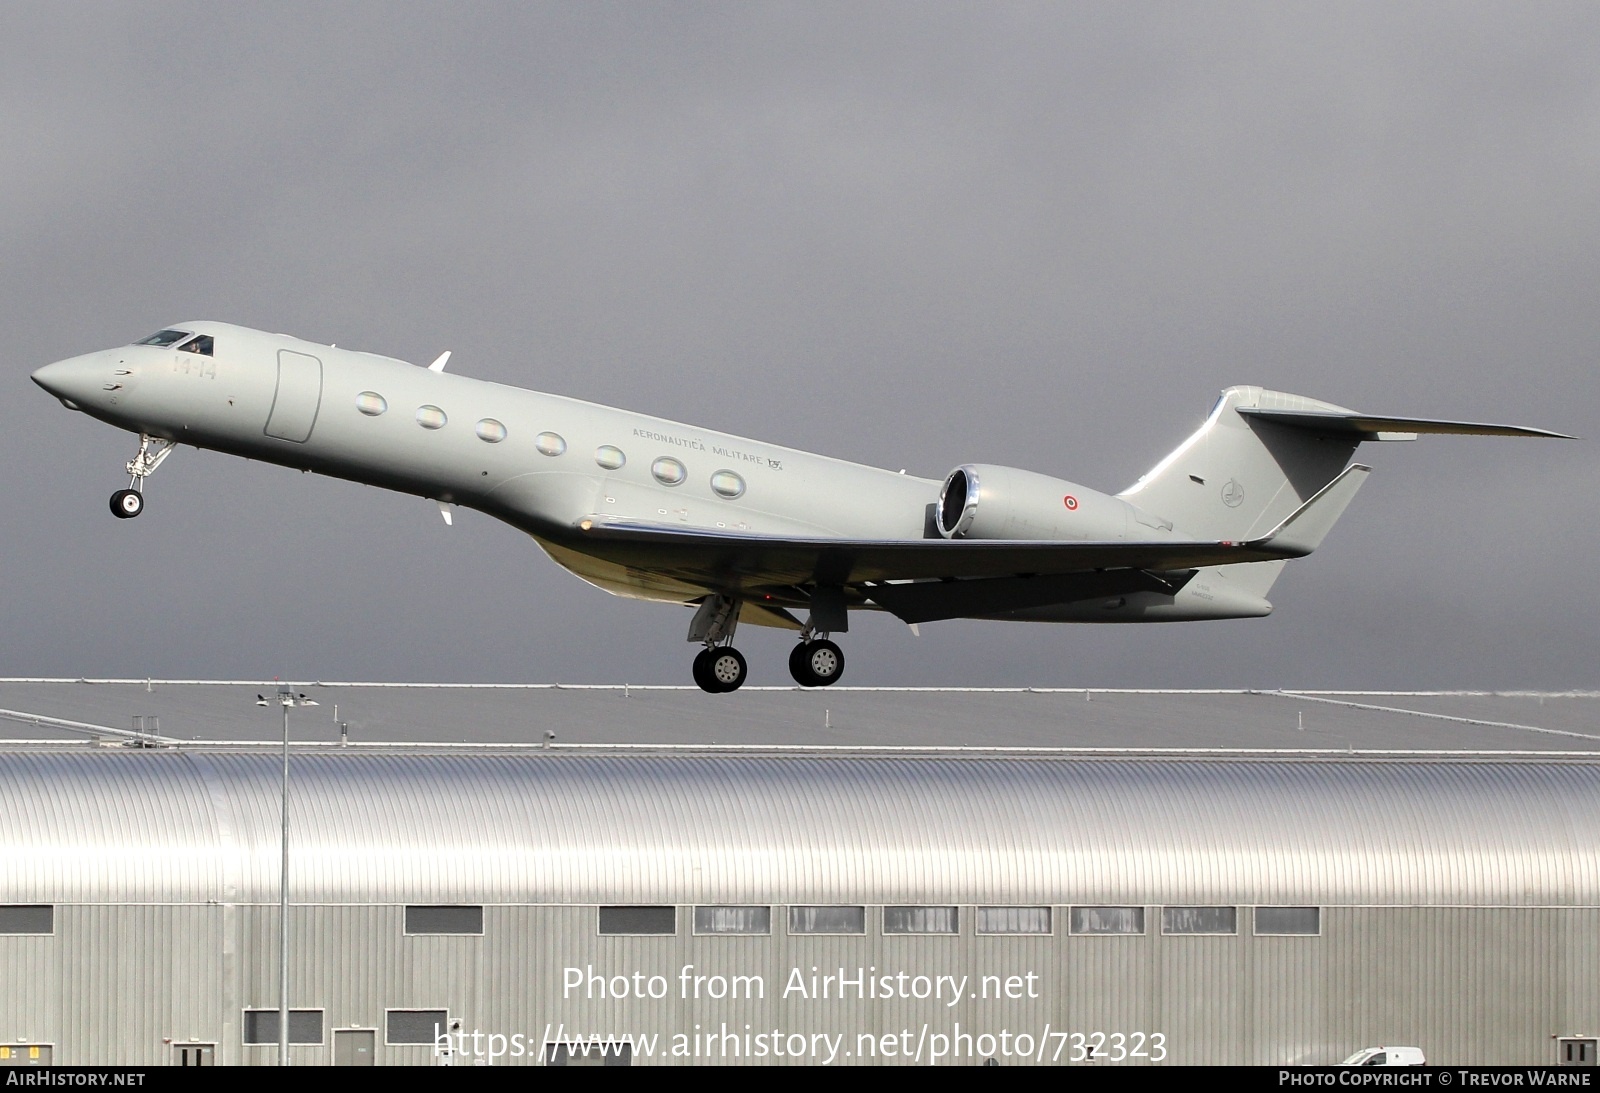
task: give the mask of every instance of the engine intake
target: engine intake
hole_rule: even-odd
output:
[[[970,464],[957,467],[943,481],[934,523],[944,538],[1036,540],[1115,540],[1153,537],[1171,529],[1171,523],[1154,519],[1122,500],[1065,480],[1015,468],[993,465]]]

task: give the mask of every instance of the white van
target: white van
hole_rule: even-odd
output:
[[[1338,1064],[1344,1066],[1422,1066],[1427,1064],[1421,1048],[1411,1046],[1381,1046],[1364,1048],[1356,1052]]]

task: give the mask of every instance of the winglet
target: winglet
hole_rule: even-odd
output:
[[[1276,552],[1288,557],[1301,557],[1313,552],[1342,515],[1370,472],[1370,467],[1353,463],[1314,495],[1266,536],[1243,545]]]
[[[451,351],[445,351],[434,361],[428,367],[429,370],[437,372],[443,372],[447,362],[451,355]]]

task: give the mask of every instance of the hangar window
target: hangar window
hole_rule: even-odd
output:
[[[490,418],[486,418],[479,421],[476,426],[476,435],[481,439],[490,443],[498,443],[504,440],[507,435],[506,426],[498,420]]]
[[[1145,933],[1145,912],[1143,907],[1124,907],[1103,906],[1099,907],[1072,907],[1070,913],[1070,933],[1077,935],[1141,935]]]
[[[443,428],[447,422],[447,417],[444,411],[439,407],[431,405],[425,405],[418,408],[415,415],[417,423],[425,429],[436,430]]]
[[[596,463],[601,467],[608,470],[620,469],[626,463],[626,455],[618,448],[611,445],[604,445],[597,448],[595,455]]]
[[[440,1036],[450,1031],[448,1010],[419,1010],[391,1009],[386,1011],[385,1043],[391,1045],[414,1044],[434,1044]]]
[[[296,1044],[322,1044],[324,1037],[324,1011],[320,1009],[291,1009],[289,1013],[289,1042]],[[248,1044],[277,1044],[279,1040],[279,1010],[244,1010],[243,1043]]]
[[[598,909],[598,932],[602,935],[675,935],[677,931],[676,922],[676,908],[672,906],[603,906]]]
[[[865,908],[861,906],[791,906],[789,910],[788,930],[790,934],[821,934],[860,935],[865,934]]]
[[[958,909],[953,906],[884,906],[883,911],[883,934],[959,934]]]
[[[697,906],[694,910],[694,934],[767,935],[771,933],[771,908],[766,906]]]
[[[483,933],[483,906],[450,906],[410,905],[405,908],[404,932],[409,935],[448,934],[479,935]]]
[[[554,432],[546,431],[540,433],[536,438],[536,447],[539,452],[547,456],[558,456],[564,453],[567,447],[566,442],[562,436]]]
[[[46,935],[53,934],[53,905],[9,905],[0,907],[0,934],[27,934]]]
[[[1255,934],[1260,935],[1281,935],[1314,936],[1320,934],[1320,907],[1256,907],[1255,912]]]
[[[632,1045],[628,1043],[610,1043],[596,1040],[588,1043],[546,1042],[544,1052],[544,1060],[546,1066],[632,1066]]]
[[[740,497],[745,490],[745,483],[741,476],[730,470],[721,470],[712,475],[710,481],[712,488],[718,495],[728,499],[734,499]]]
[[[163,348],[172,346],[178,342],[190,336],[192,332],[169,329],[165,329],[134,343],[136,345],[151,346]]]
[[[1237,907],[1167,907],[1162,909],[1162,933],[1167,934],[1206,935],[1231,935],[1237,933]]]
[[[978,908],[976,929],[978,934],[1050,935],[1053,929],[1052,910],[1049,906],[995,906]]]
[[[209,356],[213,355],[214,337],[207,335],[201,335],[180,346],[180,351]]]
[[[358,410],[364,415],[374,417],[379,416],[386,412],[388,408],[386,399],[380,394],[370,391],[364,391],[357,396],[356,405]]]
[[[651,466],[651,472],[654,478],[663,485],[674,486],[681,484],[686,479],[686,470],[682,462],[674,458],[665,456],[655,459]]]

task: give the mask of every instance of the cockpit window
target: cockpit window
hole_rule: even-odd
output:
[[[213,354],[214,338],[208,335],[201,335],[179,347],[181,351],[209,356]]]
[[[169,329],[165,329],[133,344],[153,346],[162,348],[169,347],[182,340],[191,336],[192,332]]]

